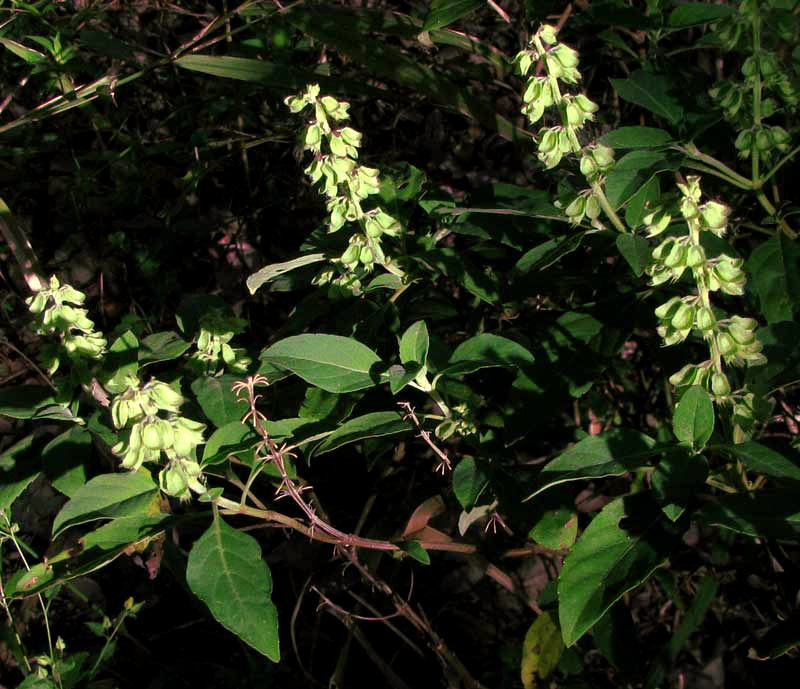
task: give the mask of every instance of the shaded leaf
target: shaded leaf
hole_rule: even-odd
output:
[[[732,15],[736,13],[736,8],[725,5],[695,2],[689,2],[675,8],[670,14],[668,22],[669,26],[675,28],[684,28],[716,21]]]
[[[683,116],[683,110],[676,98],[670,92],[671,83],[665,77],[641,70],[637,70],[626,79],[611,79],[612,86],[623,99],[642,107],[673,124],[678,124]]]
[[[465,457],[459,461],[453,472],[452,479],[453,491],[459,503],[464,510],[471,510],[489,482],[489,475],[483,463],[471,457]]]
[[[610,203],[614,208],[618,208],[630,199],[656,171],[662,170],[677,169],[677,163],[663,151],[641,149],[629,152],[615,163],[608,175],[606,185],[606,194]]]
[[[623,475],[647,464],[648,460],[659,451],[653,449],[657,442],[648,436],[629,429],[614,429],[605,433],[585,438],[547,464],[535,480],[536,488],[525,500],[529,500],[548,488],[567,482],[591,478]]]
[[[505,367],[512,370],[532,365],[534,361],[534,357],[523,345],[504,337],[488,333],[483,333],[474,336],[463,342],[457,347],[450,358],[450,363],[455,364],[461,362],[484,362]]]
[[[524,689],[535,689],[540,686],[539,680],[545,680],[557,666],[564,649],[560,631],[550,612],[542,612],[534,621],[529,628],[523,641],[521,667],[521,678]]]
[[[208,376],[195,379],[190,386],[205,416],[218,428],[233,422],[240,421],[248,409],[247,401],[238,399],[231,385],[241,379],[237,376],[227,374],[216,377]]]
[[[391,411],[389,412],[374,412],[348,420],[329,435],[315,450],[315,454],[322,454],[336,449],[344,445],[365,439],[407,432],[413,429],[413,425],[402,417],[401,413]]]
[[[616,149],[635,148],[655,148],[668,146],[674,141],[671,135],[663,129],[641,126],[627,126],[613,130],[599,139],[601,143]]]
[[[708,523],[753,537],[780,538],[795,541],[800,537],[800,507],[798,503],[796,491],[777,488],[768,489],[752,493],[741,493],[721,496],[716,503],[707,505],[697,514]]]
[[[583,636],[626,592],[640,585],[666,560],[678,539],[664,528],[662,513],[643,492],[628,497],[612,501],[594,518],[565,559],[558,585],[560,624],[565,645],[570,646]],[[623,519],[630,528],[623,528]]]
[[[217,516],[208,529],[194,544],[189,554],[186,570],[186,581],[193,593],[204,603],[217,621],[256,650],[275,662],[280,660],[277,610],[270,598],[272,583],[270,571],[262,558],[259,544],[253,537],[235,530]]]
[[[643,237],[639,235],[629,234],[618,234],[616,238],[616,245],[621,254],[626,260],[637,277],[641,276],[651,261],[651,254],[650,243]]]
[[[253,294],[263,285],[292,270],[325,260],[325,255],[321,253],[316,253],[303,256],[281,263],[271,264],[250,275],[246,280],[246,284],[251,294]]]
[[[41,452],[46,474],[55,488],[68,497],[73,497],[77,490],[86,484],[86,468],[91,451],[92,435],[83,428],[78,426],[74,426],[49,442]]]
[[[680,442],[687,444],[697,451],[701,450],[709,440],[714,430],[714,410],[712,401],[709,395],[703,387],[695,385],[689,388],[678,403],[673,419],[673,432]]]
[[[31,451],[33,447],[34,435],[29,435],[3,451],[0,457],[0,467],[7,470],[0,471],[0,513],[6,512],[39,474],[37,461],[34,466],[30,466],[30,462],[24,462],[25,457],[32,455]]]
[[[423,31],[429,31],[443,28],[470,14],[486,4],[484,0],[433,0],[430,10],[421,29]]]
[[[800,246],[787,238],[781,233],[777,233],[754,250],[746,263],[750,278],[749,285],[753,287],[759,297],[761,312],[770,324],[792,320],[800,302]]]
[[[766,446],[753,441],[747,441],[740,444],[731,445],[726,449],[740,461],[748,470],[780,479],[788,479],[800,482],[800,466],[790,458]]]
[[[178,358],[182,355],[191,347],[191,343],[183,339],[176,333],[172,331],[156,333],[147,337],[141,342],[139,350],[139,361],[143,363],[148,363],[164,361],[170,361]]]
[[[4,387],[0,392],[0,414],[19,419],[28,419],[35,418],[38,412],[55,403],[53,389],[47,386],[26,384],[26,385]]]

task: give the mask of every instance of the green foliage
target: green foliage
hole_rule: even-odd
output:
[[[7,202],[35,220],[28,228],[0,199],[0,223],[10,278],[3,294],[4,377],[0,407],[7,439],[0,447],[0,576],[14,682],[27,687],[101,686],[120,654],[115,641],[142,606],[130,599],[112,620],[100,604],[91,609],[91,641],[50,630],[67,620],[59,607],[94,572],[108,577],[123,599],[136,589],[117,569],[123,557],[142,563],[147,581],[171,577],[170,597],[193,596],[219,625],[222,644],[241,639],[234,662],[219,654],[237,682],[299,686],[298,670],[341,687],[346,665],[371,661],[393,687],[439,681],[412,675],[420,656],[461,686],[537,686],[612,673],[617,687],[663,687],[705,648],[695,637],[716,632],[705,624],[767,590],[768,601],[733,652],[775,657],[798,647],[782,573],[795,571],[800,538],[797,394],[800,285],[796,197],[800,31],[793,2],[599,4],[565,13],[557,29],[530,2],[524,16],[510,17],[495,3],[443,0],[417,10],[387,2],[373,7],[244,4],[197,26],[197,15],[158,6],[161,37],[128,13],[124,22],[94,2],[71,13],[56,3],[16,3],[0,31],[10,106],[0,109],[5,155],[18,169]],[[509,591],[516,607],[496,640],[464,603],[444,550]],[[543,581],[523,587],[522,554],[541,568]],[[59,213],[42,228],[34,210],[47,196]],[[45,634],[19,623],[33,601]],[[446,626],[446,603],[474,621]],[[661,631],[649,637],[631,621],[648,617]],[[623,641],[647,658],[641,664],[624,657]],[[320,625],[321,614],[345,624],[344,632]],[[680,625],[663,622],[669,608],[681,610]],[[518,29],[527,22],[532,30],[520,52]],[[393,631],[391,646],[366,625]]]

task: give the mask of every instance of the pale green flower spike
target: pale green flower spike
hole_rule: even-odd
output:
[[[162,450],[167,458],[167,465],[159,474],[160,487],[165,494],[184,500],[189,498],[192,492],[200,494],[205,493],[201,468],[196,458],[196,447],[204,442],[203,433],[205,425],[179,415],[179,410],[184,401],[183,396],[169,385],[154,379],[143,386],[135,375],[126,379],[127,389],[115,397],[111,406],[112,420],[116,429],[123,429],[131,424],[127,440],[117,443],[111,450],[122,459],[121,467],[134,471],[138,470],[144,463],[160,461]]]
[[[304,148],[313,154],[314,158],[305,171],[313,183],[319,186],[327,198],[328,226],[330,232],[337,232],[350,222],[360,226],[360,230],[353,234],[346,249],[336,262],[341,272],[325,268],[315,277],[315,285],[331,284],[331,296],[342,293],[359,294],[361,287],[360,279],[379,265],[402,278],[405,274],[383,251],[381,239],[385,236],[392,237],[399,235],[402,228],[400,223],[379,206],[365,211],[363,204],[380,191],[380,172],[376,169],[358,165],[357,161],[362,139],[361,133],[341,124],[349,118],[349,105],[329,96],[321,96],[319,85],[310,85],[304,94],[289,97],[285,101],[293,113],[300,113],[309,108],[314,108],[304,138]]]
[[[670,382],[680,388],[693,385],[704,386],[716,402],[733,406],[734,440],[738,442],[744,440],[753,423],[753,395],[745,390],[732,390],[729,378],[723,370],[723,365],[742,367],[764,364],[766,360],[761,351],[762,345],[755,333],[758,324],[754,319],[735,316],[720,318],[711,301],[711,293],[718,292],[733,295],[743,294],[746,277],[742,269],[743,260],[724,254],[709,258],[700,240],[705,231],[719,237],[725,236],[730,209],[719,201],[703,202],[699,176],[691,176],[677,185],[682,195],[679,208],[689,234],[681,236],[667,236],[652,252],[653,263],[647,269],[653,286],[678,279],[689,271],[697,288],[697,295],[672,298],[654,311],[659,321],[658,332],[667,346],[683,342],[694,329],[698,331],[709,346],[710,358],[699,364],[688,364],[670,378]],[[645,230],[649,237],[658,236],[667,231],[672,223],[672,216],[660,208],[644,217]]]
[[[627,230],[610,207],[602,189],[604,178],[615,162],[613,149],[599,144],[581,145],[579,136],[586,123],[593,120],[599,106],[582,93],[572,94],[561,89],[564,85],[571,87],[580,81],[578,52],[568,46],[558,43],[555,27],[543,24],[530,40],[528,47],[516,56],[515,63],[519,72],[527,78],[523,99],[522,111],[531,124],[537,124],[550,110],[556,115],[561,124],[540,128],[536,138],[538,158],[547,170],[556,167],[568,155],[580,155],[580,170],[590,184],[590,189],[581,192],[564,210],[570,224],[577,225],[587,218],[594,228],[604,229],[600,217],[602,209],[620,232]],[[529,74],[540,63],[544,74]]]
[[[59,337],[64,348],[71,359],[77,360],[83,357],[100,358],[106,350],[107,341],[95,328],[93,321],[87,317],[87,309],[75,307],[84,303],[86,295],[67,284],[62,285],[56,276],[51,276],[48,287],[39,291],[25,301],[30,311],[39,318],[38,334]],[[52,353],[46,365],[51,376],[58,369],[60,362],[57,353]]]

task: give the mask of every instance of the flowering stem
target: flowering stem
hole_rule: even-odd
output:
[[[618,231],[622,233],[628,233],[628,229],[611,205],[607,197],[599,180],[590,182],[593,193],[604,213]]]

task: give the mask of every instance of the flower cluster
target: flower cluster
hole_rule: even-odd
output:
[[[72,359],[78,359],[82,357],[99,358],[105,351],[107,342],[101,334],[95,331],[94,323],[87,315],[87,310],[79,307],[85,300],[85,295],[67,284],[62,285],[56,276],[51,276],[48,287],[39,291],[25,301],[32,313],[40,317],[40,324],[36,332],[43,335],[55,335],[59,337],[63,348]],[[52,375],[57,369],[60,363],[58,352],[54,350],[46,353],[46,367]]]
[[[234,349],[229,344],[234,336],[244,331],[246,322],[225,313],[220,309],[210,309],[199,320],[200,331],[196,341],[197,351],[192,356],[191,361],[196,362],[202,374],[206,375],[216,373],[219,366],[220,360],[233,371],[237,373],[245,373],[252,362],[250,358],[245,355],[243,349]]]
[[[580,154],[580,170],[591,186],[566,206],[565,213],[572,224],[578,224],[588,217],[594,227],[602,227],[599,218],[601,207],[599,200],[601,178],[610,170],[614,161],[613,149],[596,143],[583,147],[578,136],[587,122],[592,121],[599,107],[584,94],[571,94],[562,90],[562,85],[575,85],[580,79],[578,52],[557,41],[555,27],[543,24],[530,40],[528,47],[516,56],[515,63],[520,74],[527,78],[523,99],[522,113],[535,125],[549,109],[557,113],[560,124],[540,128],[537,137],[537,156],[547,169],[555,168],[568,154]],[[543,65],[543,75],[530,74],[537,64]]]
[[[780,126],[762,124],[762,120],[771,117],[779,112],[794,113],[800,101],[800,94],[790,76],[791,70],[784,65],[781,44],[792,46],[795,40],[794,31],[795,19],[787,8],[765,6],[757,0],[747,0],[740,4],[737,12],[721,21],[716,34],[728,50],[742,49],[752,53],[742,62],[740,79],[720,80],[710,90],[710,95],[722,110],[724,115],[740,132],[734,143],[741,157],[747,158],[755,154],[769,158],[787,152],[790,147],[790,134]],[[763,31],[761,27],[768,21],[770,32]]]
[[[112,419],[116,429],[122,429],[131,424],[127,440],[120,442],[112,448],[113,452],[122,458],[122,466],[127,469],[138,470],[144,462],[156,462],[160,460],[162,451],[166,454],[168,462],[159,475],[160,489],[168,495],[184,500],[189,498],[192,492],[203,494],[206,490],[202,480],[202,470],[196,459],[196,447],[203,442],[204,425],[181,416],[178,412],[184,400],[183,396],[166,383],[154,379],[142,386],[136,377],[131,376],[126,379],[127,389],[115,398],[111,406]]]
[[[350,127],[341,124],[349,119],[349,105],[329,96],[320,96],[320,86],[310,84],[305,93],[287,98],[285,102],[293,113],[300,113],[309,108],[313,110],[304,138],[304,148],[313,154],[314,158],[305,171],[314,184],[318,185],[327,198],[329,232],[336,232],[349,223],[355,223],[360,227],[351,237],[347,248],[337,259],[339,270],[325,268],[315,279],[316,284],[330,284],[335,295],[341,292],[356,293],[361,289],[360,279],[377,264],[400,276],[404,274],[383,251],[381,240],[384,236],[395,237],[401,232],[400,222],[378,206],[365,210],[366,200],[380,191],[380,178],[378,169],[358,165],[357,161],[362,135]]]
[[[724,319],[711,303],[710,296],[714,291],[737,296],[742,294],[746,278],[742,268],[742,260],[724,254],[709,258],[702,243],[702,233],[709,232],[720,238],[725,235],[730,211],[725,205],[716,201],[701,202],[700,177],[692,176],[678,184],[682,197],[679,207],[680,215],[689,231],[687,235],[667,236],[652,253],[653,262],[647,269],[653,285],[678,280],[688,269],[696,285],[697,293],[691,296],[673,297],[654,311],[659,321],[658,332],[666,346],[683,342],[693,330],[697,330],[708,344],[711,358],[703,363],[686,365],[669,379],[671,383],[679,387],[698,385],[705,387],[717,402],[734,404],[734,414],[742,414],[742,405],[753,407],[746,393],[732,394],[730,383],[722,365],[745,366],[762,364],[766,361],[761,352],[762,345],[755,334],[756,320],[737,316]],[[666,234],[672,223],[672,214],[660,209],[645,216],[644,222],[649,237]]]

